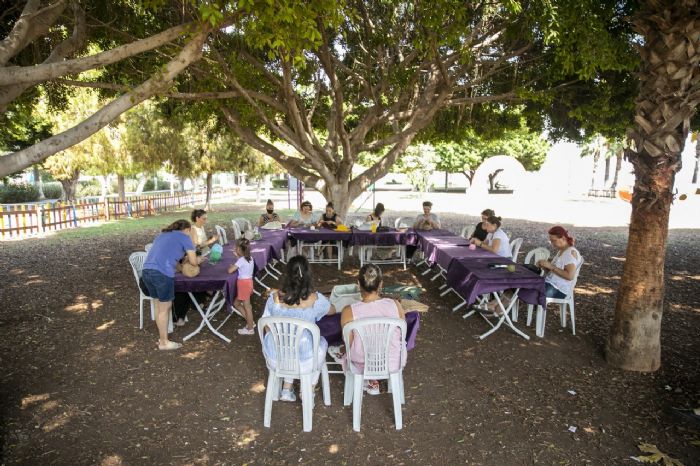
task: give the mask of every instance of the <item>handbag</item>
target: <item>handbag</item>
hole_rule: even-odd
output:
[[[183,262],[178,262],[176,266],[176,271],[189,278],[196,277],[200,272],[200,265],[192,265],[187,261]]]

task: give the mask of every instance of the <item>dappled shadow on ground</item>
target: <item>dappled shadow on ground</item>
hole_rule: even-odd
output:
[[[386,283],[415,283],[426,289],[421,299],[431,306],[422,318],[417,347],[410,354],[405,376],[404,430],[394,431],[390,396],[364,397],[361,434],[352,433],[352,410],[342,407],[342,378],[331,376],[332,407],[323,407],[318,393],[312,434],[301,433],[301,404],[274,403],[271,429],[262,426],[266,373],[257,338],[234,334],[243,321],[231,319],[223,331],[234,338],[228,346],[205,331],[186,343],[181,352],[156,352],[156,329],[147,315],[145,330],[138,330],[138,295],[127,257],[157,234],[155,230],[117,237],[97,237],[93,240],[32,240],[3,244],[0,358],[4,374],[0,382],[5,464],[65,463],[76,464],[192,464],[253,463],[261,464],[360,463],[585,464],[621,464],[637,453],[636,444],[647,441],[687,464],[698,464],[698,430],[669,414],[669,407],[688,407],[700,403],[699,377],[700,277],[697,231],[672,230],[667,263],[667,293],[663,332],[663,368],[655,374],[628,374],[606,366],[603,353],[625,255],[626,229],[579,228],[575,232],[585,259],[576,300],[577,336],[560,327],[556,309],[549,311],[545,339],[538,339],[524,323],[526,313],[521,309],[519,326],[534,338],[528,342],[503,329],[484,341],[474,338],[488,328],[481,318],[463,319],[449,310],[458,302],[454,296],[439,297],[436,282],[395,266],[385,267]],[[506,222],[504,229],[525,240],[521,252],[546,244],[546,225],[529,222]],[[352,281],[358,264],[353,258],[344,273],[331,266],[313,266],[318,288]],[[192,314],[188,325],[174,334],[177,341],[200,322]],[[455,215],[445,220],[456,231],[466,219]],[[264,301],[256,297],[252,302],[259,316]]]

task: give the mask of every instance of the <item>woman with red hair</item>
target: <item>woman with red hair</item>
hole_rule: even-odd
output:
[[[542,260],[538,261],[537,265],[548,272],[545,277],[546,296],[551,298],[562,299],[571,294],[576,271],[582,261],[582,257],[578,250],[574,247],[575,240],[566,229],[560,226],[555,226],[548,231],[550,243],[557,251],[553,259],[549,260]]]

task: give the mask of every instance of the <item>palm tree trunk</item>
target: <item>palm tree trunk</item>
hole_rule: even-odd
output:
[[[626,257],[615,309],[615,315],[606,350],[606,359],[612,365],[623,369],[647,372],[656,370],[661,366],[660,335],[664,301],[664,265],[669,216],[675,176],[681,165],[681,154],[688,131],[690,119],[699,103],[694,91],[700,83],[700,6],[698,0],[650,0],[642,4],[633,21],[636,30],[643,38],[640,54],[640,91],[636,101],[635,127],[628,132],[630,147],[625,152],[634,167],[636,177],[632,201],[632,211]]]

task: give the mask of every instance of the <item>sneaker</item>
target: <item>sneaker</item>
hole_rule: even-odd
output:
[[[180,327],[184,326],[186,323],[185,319],[184,318],[180,318],[182,319],[178,319],[175,323],[175,326]]]
[[[293,388],[289,388],[287,389],[283,388],[280,395],[280,399],[281,401],[294,402],[296,401],[296,396]]]
[[[373,380],[369,381],[365,381],[364,390],[368,395],[379,395],[380,393],[379,383],[378,380]]]
[[[238,330],[238,334],[243,335],[254,335],[255,331],[255,329],[254,328],[248,329],[247,327],[243,327],[239,329]]]

